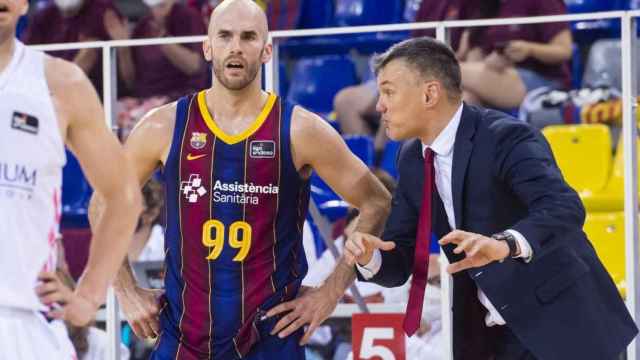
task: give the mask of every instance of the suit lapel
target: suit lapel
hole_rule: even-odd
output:
[[[462,227],[463,193],[463,189],[466,172],[473,147],[472,138],[475,132],[478,114],[476,109],[465,104],[456,136],[454,147],[452,171],[452,193],[456,227],[458,229]]]

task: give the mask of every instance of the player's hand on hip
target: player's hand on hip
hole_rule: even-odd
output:
[[[303,337],[300,342],[300,346],[307,344],[315,330],[330,316],[337,305],[338,299],[331,295],[325,287],[318,288],[302,288],[297,298],[291,301],[280,304],[271,309],[267,313],[266,317],[272,317],[280,314],[284,314],[271,331],[271,335],[277,335],[281,338],[288,336],[303,326],[308,325]]]
[[[163,294],[163,290],[149,289],[142,288],[135,286],[135,287],[124,289],[116,292],[119,303],[122,308],[123,313],[135,334],[141,338],[154,338],[160,335],[160,331],[159,314],[160,310],[159,305],[159,297]]]
[[[351,234],[345,243],[344,250],[344,257],[348,265],[355,265],[355,262],[363,266],[369,263],[373,255],[374,250],[377,249],[384,251],[388,251],[395,248],[395,243],[390,241],[384,241],[377,237],[372,235],[356,231]]]
[[[65,320],[75,326],[84,326],[94,319],[97,310],[100,304],[95,303],[88,299],[81,296],[65,285],[55,273],[43,271],[37,276],[40,283],[35,290],[41,302],[52,309],[46,314],[50,318]]]
[[[509,255],[509,248],[506,242],[497,240],[493,238],[474,233],[458,230],[454,230],[439,240],[439,245],[453,244],[457,245],[453,252],[459,254],[464,252],[465,258],[447,266],[448,273],[454,273],[471,268],[483,266],[495,261],[501,261]]]

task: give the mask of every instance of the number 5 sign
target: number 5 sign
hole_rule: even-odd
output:
[[[405,337],[402,327],[404,314],[354,314],[352,318],[352,335],[354,360],[405,360]]]

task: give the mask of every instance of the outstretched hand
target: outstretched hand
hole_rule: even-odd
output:
[[[456,273],[471,268],[483,266],[492,262],[502,260],[509,255],[509,246],[503,241],[501,241],[475,233],[467,232],[460,230],[454,230],[439,240],[439,245],[453,244],[457,245],[453,252],[457,254],[465,253],[466,257],[459,261],[446,266],[449,273]]]
[[[344,247],[344,257],[347,264],[351,266],[355,265],[356,262],[361,265],[365,265],[369,263],[373,255],[374,250],[377,249],[384,251],[389,251],[395,248],[395,243],[390,241],[385,241],[375,236],[360,232],[354,232],[348,237]]]

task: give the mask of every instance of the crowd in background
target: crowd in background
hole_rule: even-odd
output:
[[[546,96],[553,90],[569,94],[574,82],[571,70],[576,60],[570,24],[561,22],[541,25],[516,25],[452,29],[450,43],[461,63],[464,99],[467,103],[483,105],[526,116],[522,119],[534,117],[539,108],[518,109],[537,90],[536,96]],[[20,24],[19,37],[25,44],[46,44],[106,40],[117,40],[200,35],[206,34],[209,16],[221,0],[153,0],[131,1],[99,0],[32,0],[28,16]],[[123,142],[141,116],[150,109],[206,87],[210,84],[210,67],[202,55],[200,43],[117,48],[118,103],[118,133]],[[472,0],[406,0],[404,18],[408,22],[537,16],[567,13],[567,7],[562,0],[535,1],[531,0],[488,1]],[[345,135],[362,135],[370,137],[377,155],[371,165],[376,168],[388,143],[376,111],[377,89],[374,76],[368,68],[367,59],[370,54],[360,54],[359,82],[340,89],[332,99],[324,99],[333,105],[334,126]],[[162,186],[154,179],[144,189],[146,208],[140,219],[130,256],[132,260],[155,261],[163,259]],[[432,297],[427,298],[420,339],[409,344],[408,352],[418,357],[441,358],[438,286],[437,262],[435,258],[430,283]],[[349,330],[334,325],[319,331],[308,351],[309,359],[323,358],[346,359],[351,355]],[[256,0],[267,12],[270,30],[295,29],[299,24],[304,0]],[[87,75],[100,95],[102,88],[102,61],[100,48],[50,52],[50,54],[75,62]],[[97,352],[105,338],[96,328],[70,330],[82,359],[100,358]],[[310,270],[306,283],[310,286],[319,284],[335,262],[330,252],[314,251],[309,259]],[[389,302],[406,301],[407,288],[400,288],[390,292],[372,285],[358,284],[367,302]],[[357,212],[351,209],[346,216],[335,222],[335,242],[339,249],[357,219]],[[142,358],[148,350],[148,343],[125,340],[133,358]],[[377,175],[391,191],[395,185],[393,177],[380,170]],[[602,77],[595,74],[590,85],[620,86],[614,82],[601,84]],[[407,36],[435,36],[434,31],[414,31]],[[558,122],[567,122],[561,102],[555,105],[560,115]],[[284,76],[291,75],[291,64],[286,64]],[[283,55],[283,61],[296,62],[296,58]],[[308,230],[306,238],[318,235]],[[344,302],[354,301],[347,293]]]

